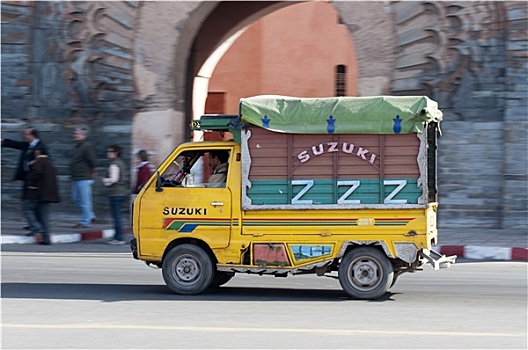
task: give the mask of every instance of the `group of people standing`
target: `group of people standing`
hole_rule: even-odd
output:
[[[22,181],[22,210],[28,224],[25,228],[29,231],[28,236],[43,235],[38,244],[47,245],[51,244],[49,217],[49,204],[61,202],[57,178],[57,171],[51,159],[46,146],[39,137],[38,132],[34,127],[25,127],[24,132],[24,141],[17,141],[9,139],[0,139],[3,147],[21,150],[17,169],[15,173],[14,180]],[[93,209],[92,190],[97,174],[97,159],[95,148],[92,143],[88,141],[88,128],[80,126],[73,129],[73,138],[75,145],[71,153],[69,167],[72,184],[71,191],[72,202],[81,210],[81,216],[79,222],[72,227],[78,229],[88,228],[97,220]],[[108,243],[114,245],[125,244],[124,238],[122,214],[122,207],[129,194],[126,184],[127,174],[125,162],[121,159],[122,149],[119,145],[114,144],[107,147],[107,157],[110,161],[105,176],[102,180],[102,184],[108,188],[111,212],[114,223],[115,235]],[[148,159],[148,154],[144,149],[136,154],[139,160],[137,180],[132,192],[137,194],[143,185],[150,177],[152,172]]]

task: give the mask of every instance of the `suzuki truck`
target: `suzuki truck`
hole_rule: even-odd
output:
[[[343,290],[351,297],[361,299],[379,299],[393,286],[401,274],[420,270],[429,263],[437,270],[454,264],[456,256],[447,257],[432,250],[438,242],[437,219],[438,206],[437,173],[437,140],[442,114],[436,102],[425,96],[401,96],[302,98],[282,96],[256,96],[240,100],[238,115],[205,115],[191,123],[192,130],[208,133],[221,141],[186,142],[178,146],[161,164],[139,193],[133,204],[133,238],[130,245],[135,258],[162,269],[163,280],[173,292],[180,294],[197,294],[226,283],[237,274],[272,275],[278,277],[305,274],[338,278]],[[225,176],[221,183],[209,181],[214,172],[209,165],[218,152],[225,154]]]

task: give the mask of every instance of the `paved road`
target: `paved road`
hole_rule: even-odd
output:
[[[311,276],[295,276],[282,279],[264,276],[238,275],[223,287],[198,296],[179,296],[170,293],[163,283],[160,270],[154,270],[131,258],[123,247],[109,247],[107,252],[86,251],[86,247],[69,245],[69,251],[40,252],[2,251],[2,348],[7,349],[48,349],[197,348],[334,348],[492,348],[527,349],[527,264],[523,262],[461,262],[446,270],[436,271],[430,270],[402,276],[386,298],[376,302],[350,300],[334,279]]]

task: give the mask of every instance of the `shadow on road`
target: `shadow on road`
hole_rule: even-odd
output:
[[[2,299],[39,299],[72,300],[99,300],[103,302],[134,301],[165,301],[169,300],[180,301],[303,301],[354,301],[344,291],[338,290],[303,289],[261,288],[233,287],[225,286],[211,289],[202,294],[186,296],[173,294],[168,288],[162,285],[135,285],[113,284],[82,284],[48,283],[1,283]],[[399,293],[388,293],[378,300],[368,302],[380,302],[393,301],[392,296]]]

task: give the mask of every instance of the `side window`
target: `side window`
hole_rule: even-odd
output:
[[[230,152],[227,150],[201,150],[199,151],[187,151],[179,154],[163,172],[161,175],[161,187],[226,187],[226,183],[229,165],[228,164]]]
[[[212,187],[219,188],[226,187],[226,184],[229,167],[229,162],[230,152],[227,150],[212,150],[206,153],[208,168],[207,174],[211,174],[207,178],[207,182],[205,183],[205,187]]]

